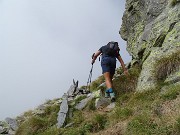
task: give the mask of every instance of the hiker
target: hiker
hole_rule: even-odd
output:
[[[119,48],[118,42],[110,41],[107,45],[103,46],[94,54],[92,58],[92,62],[90,63],[94,64],[97,57],[101,54],[102,54],[101,64],[102,70],[102,72],[104,76],[107,89],[105,92],[105,96],[106,98],[110,97],[111,99],[111,101],[115,101],[115,94],[112,88],[113,86],[112,82],[113,76],[115,72],[116,64],[116,58],[118,59],[121,64],[122,67],[124,71],[125,76],[126,75],[128,75],[128,71],[125,67],[125,65],[119,53],[120,49]]]

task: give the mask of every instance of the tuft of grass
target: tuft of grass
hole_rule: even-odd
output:
[[[51,127],[48,128],[48,129],[41,133],[35,134],[38,135],[59,135],[60,131],[60,129],[59,129],[55,126]]]
[[[141,109],[143,110],[147,110],[151,109],[151,105],[154,101],[155,99],[159,97],[159,90],[148,90],[150,91],[140,92],[134,93],[131,98],[128,102],[128,106],[131,107],[143,108]]]
[[[161,98],[164,100],[172,100],[177,98],[177,97],[180,93],[180,86],[178,85],[176,86],[174,85],[168,89],[167,90],[166,92],[161,95]]]
[[[134,67],[128,70],[129,74],[128,76],[124,75],[122,75],[118,77],[116,77],[113,81],[114,90],[115,90],[117,96],[119,96],[125,93],[135,91],[137,84],[138,79],[140,72],[140,67]]]
[[[122,106],[122,107],[126,106],[132,97],[134,93],[132,92],[128,92],[123,94],[122,94],[117,98],[116,102],[116,106],[120,106],[118,107]]]
[[[177,0],[171,0],[171,6],[175,6],[178,2]]]
[[[34,116],[30,118],[26,121],[21,124],[16,132],[16,135],[31,135],[36,134],[45,130],[48,126],[48,121],[45,119],[35,116]]]
[[[107,121],[107,116],[106,115],[96,114],[94,118],[93,119],[93,124],[94,128],[93,126],[94,130],[94,131],[98,131],[104,129]]]
[[[180,116],[177,120],[176,127],[178,133],[180,134]]]
[[[142,114],[144,115],[140,115],[135,117],[128,123],[127,132],[126,134],[130,135],[134,134],[132,135],[150,135],[155,133],[154,130],[157,126],[157,124],[153,122],[153,120],[149,117],[151,116],[146,115]]]
[[[34,111],[30,110],[28,111],[23,114],[25,118],[26,117],[31,116],[33,112]]]
[[[84,85],[79,88],[81,89],[85,89],[86,91],[87,86]]]
[[[165,123],[159,123],[155,121],[155,117],[154,119],[153,117],[149,115],[144,113],[145,114],[138,115],[133,118],[128,124],[127,130],[126,131],[126,135],[153,135],[151,134],[156,135],[168,135],[175,134],[175,131],[173,125],[169,125]]]
[[[93,124],[90,122],[86,122],[83,127],[86,132],[93,132]]]
[[[179,70],[180,62],[180,57],[177,56],[179,56],[179,52],[177,52],[168,57],[166,57],[157,62],[155,66],[156,68],[156,73],[155,73],[158,80],[159,81],[164,81],[167,77],[173,73],[177,72]]]
[[[92,98],[94,99],[90,100],[87,106],[88,106],[88,110],[90,111],[91,109],[92,111],[96,110],[95,103],[96,98]]]
[[[80,96],[76,99],[75,100],[75,104],[76,104],[82,100],[88,97],[85,95],[82,96]]]
[[[162,105],[163,101],[161,100],[156,100],[151,104],[152,112],[155,116],[156,116],[160,118],[162,117]]]
[[[47,106],[45,109],[45,115],[49,115],[54,112],[56,113],[57,112],[58,114],[60,107],[59,105],[53,105],[51,106]]]
[[[116,108],[112,115],[113,118],[117,120],[123,120],[127,119],[131,116],[133,115],[133,110],[129,108],[123,108],[117,107],[119,108]]]
[[[77,126],[80,124],[84,121],[84,119],[82,111],[76,110],[75,110],[73,114],[73,120],[71,120],[75,123],[73,124]]]
[[[99,85],[103,83],[104,81],[105,83],[105,79],[103,75],[101,76],[100,76],[90,84],[90,91],[96,91]]]
[[[60,108],[59,105],[53,105],[51,106],[47,106],[45,109],[45,113],[40,117],[47,119],[49,126],[55,125],[57,122],[57,115],[59,111]]]
[[[45,111],[45,113],[39,116],[32,116],[32,113],[28,113],[30,112],[23,114],[27,117],[29,117],[29,118],[20,123],[20,125],[16,133],[16,135],[30,135],[39,134],[44,132],[53,125],[55,125],[57,122],[57,114],[59,110],[59,105],[53,105],[51,106],[47,106],[44,111]]]
[[[95,114],[93,118],[92,116],[92,119],[89,120],[82,123],[81,126],[81,130],[85,132],[83,133],[94,133],[104,129],[106,127],[108,120],[108,119],[106,114]]]
[[[59,134],[57,135],[84,135],[86,134],[82,133],[82,130],[78,128],[68,128],[66,129],[61,129]]]

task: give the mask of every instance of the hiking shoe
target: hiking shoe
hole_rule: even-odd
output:
[[[106,92],[105,93],[105,98],[109,98],[110,97],[110,93]]]
[[[113,92],[111,93],[110,94],[111,102],[115,102],[115,93]]]

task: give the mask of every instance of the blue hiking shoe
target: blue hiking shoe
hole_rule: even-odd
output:
[[[114,92],[110,92],[112,93],[108,93],[110,94],[111,102],[115,102],[115,93]]]
[[[110,97],[110,93],[106,92],[105,93],[105,98],[109,98]]]
[[[114,93],[112,88],[111,88],[107,90],[106,89],[105,96],[106,97],[108,97],[106,98],[110,97],[112,102],[116,101],[115,100],[115,93]]]

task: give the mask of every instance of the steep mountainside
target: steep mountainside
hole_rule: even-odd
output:
[[[48,101],[34,110],[28,111],[15,119],[7,118],[5,122],[0,122],[0,135],[83,135],[180,135],[180,0],[126,0],[126,9],[123,18],[123,23],[120,30],[120,33],[123,39],[127,41],[127,50],[132,55],[132,59],[131,63],[127,65],[129,73],[129,76],[124,76],[122,68],[118,68],[113,79],[113,83],[116,96],[116,103],[111,103],[109,99],[105,98],[102,92],[106,89],[103,76],[101,76],[92,82],[90,86],[90,93],[86,92],[85,85],[78,89],[78,82],[73,81],[73,84],[64,96],[60,98]]]
[[[121,28],[120,33],[123,39],[127,41],[127,48],[128,52],[132,55],[133,59],[131,63],[132,65],[136,63],[142,65],[142,70],[139,79],[137,89],[139,91],[143,90],[154,89],[158,84],[160,82],[171,83],[169,84],[180,82],[180,20],[180,9],[179,0],[127,0],[126,5],[126,10],[123,17],[123,23]]]

